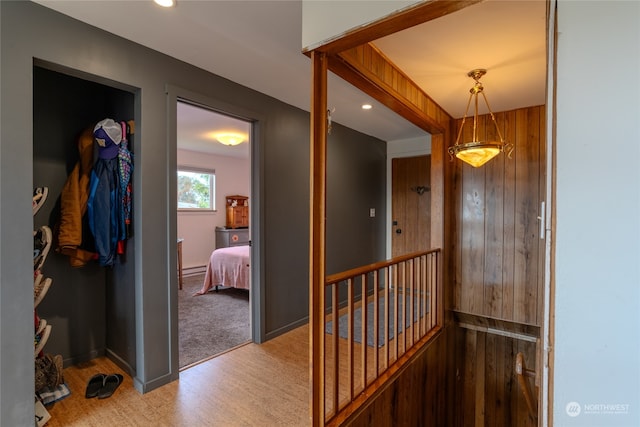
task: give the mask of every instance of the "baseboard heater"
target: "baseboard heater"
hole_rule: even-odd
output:
[[[196,276],[194,275],[204,274],[206,271],[206,265],[202,265],[200,266],[195,266],[187,267],[183,268],[183,276],[185,277]]]

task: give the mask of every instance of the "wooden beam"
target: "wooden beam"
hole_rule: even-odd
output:
[[[455,12],[480,2],[484,0],[431,0],[418,3],[403,10],[397,11],[386,17],[371,23],[351,30],[339,35],[334,40],[326,41],[323,45],[304,49],[303,53],[307,54],[314,50],[319,50],[332,55],[389,35]]]
[[[324,426],[325,403],[324,396],[325,383],[324,340],[325,273],[326,181],[327,125],[327,59],[326,54],[319,52],[312,52],[311,56],[312,70],[312,82],[310,124],[310,240],[309,264],[310,270],[309,296],[309,317],[310,331],[309,348],[311,388],[310,399],[310,409],[311,425],[315,427]]]
[[[331,57],[329,61],[329,69],[334,73],[385,105],[420,128],[432,134],[439,134],[444,132],[451,118],[446,112],[403,72],[375,47],[369,43]]]

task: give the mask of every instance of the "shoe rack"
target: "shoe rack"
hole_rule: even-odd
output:
[[[33,253],[34,273],[34,334],[35,382],[34,386],[35,394],[35,403],[36,425],[40,427],[45,425],[52,418],[44,405],[61,399],[69,395],[70,391],[64,382],[63,373],[63,361],[61,355],[53,355],[45,353],[44,349],[52,330],[52,325],[38,315],[38,306],[45,297],[53,282],[52,278],[44,276],[43,268],[53,242],[53,238],[51,230],[46,224],[35,229],[33,233],[34,245]],[[45,186],[34,189],[33,196],[33,212],[34,218],[47,199],[48,190]]]

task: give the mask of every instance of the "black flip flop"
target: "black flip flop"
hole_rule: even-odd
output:
[[[102,399],[110,397],[115,391],[123,381],[123,376],[120,374],[113,374],[106,376],[104,380],[104,384],[98,393],[98,399]]]
[[[98,396],[99,391],[103,388],[106,375],[101,373],[95,375],[88,381],[86,390],[85,394],[85,398],[92,398]]]

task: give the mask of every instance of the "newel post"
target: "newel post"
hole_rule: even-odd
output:
[[[324,414],[325,410],[324,393],[324,323],[323,319],[325,302],[324,290],[325,284],[326,190],[327,117],[327,57],[325,53],[315,51],[311,52],[312,73],[312,83],[310,125],[310,237],[309,264],[310,268],[309,293],[310,375],[311,381],[310,408],[311,426],[324,426]]]

